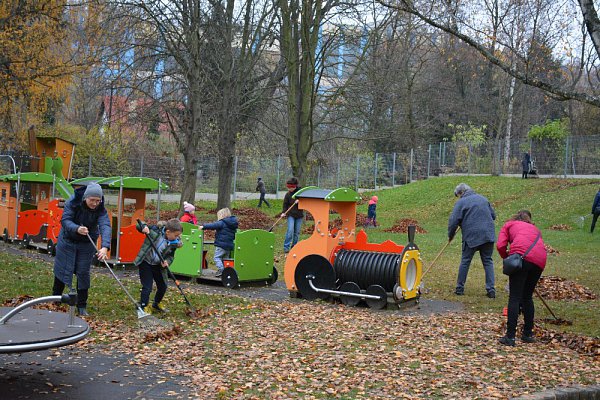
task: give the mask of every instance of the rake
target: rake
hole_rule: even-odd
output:
[[[133,304],[135,305],[137,313],[138,321],[141,325],[146,326],[153,326],[160,325],[164,326],[165,322],[155,317],[150,314],[145,312],[141,307],[135,300],[116,275],[113,270],[109,265],[106,260],[103,259],[104,264],[107,268],[113,277],[126,294]],[[97,253],[98,249],[88,232],[87,237],[94,247]]]

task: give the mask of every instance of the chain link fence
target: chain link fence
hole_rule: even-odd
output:
[[[405,184],[412,181],[448,174],[521,175],[524,153],[531,149],[532,168],[540,176],[575,177],[600,176],[600,136],[577,136],[559,140],[542,140],[514,139],[506,145],[505,141],[489,141],[477,147],[468,143],[442,142],[411,150],[406,153],[385,153],[333,156],[328,159],[309,159],[304,179],[304,184],[328,188],[349,187],[356,189],[374,189]],[[146,176],[161,180],[169,186],[169,191],[176,192],[181,190],[184,165],[182,157],[159,157],[146,155],[142,157],[131,157],[117,164],[97,158],[77,159],[73,165],[73,177],[119,175]],[[293,173],[288,157],[283,155],[275,155],[271,158],[262,158],[239,156],[235,158],[232,174],[234,198],[243,198],[255,192],[258,176],[263,179],[268,193],[274,194],[286,190],[285,182]],[[197,192],[218,193],[218,158],[206,157],[199,160],[197,172]],[[34,157],[11,153],[0,155],[0,174],[13,173],[15,168],[19,171],[29,171],[36,165]]]

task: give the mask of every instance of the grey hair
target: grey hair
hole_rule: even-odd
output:
[[[463,195],[467,190],[471,190],[471,187],[468,185],[464,183],[461,183],[457,185],[454,191],[454,195],[457,197],[459,197]]]

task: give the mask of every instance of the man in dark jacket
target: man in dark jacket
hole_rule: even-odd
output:
[[[257,185],[255,190],[260,192],[260,197],[258,205],[259,209],[260,208],[263,201],[270,209],[270,205],[268,202],[265,198],[266,192],[265,185],[261,177],[258,177]]]
[[[284,252],[287,253],[298,241],[304,216],[304,212],[298,208],[298,206],[293,197],[300,189],[298,178],[293,177],[287,180],[286,185],[288,189],[283,201],[283,208],[281,217],[287,217],[287,229],[284,241]]]
[[[449,240],[453,239],[459,226],[462,232],[462,257],[459,269],[455,294],[464,295],[464,287],[472,258],[475,252],[479,251],[485,274],[485,286],[488,298],[495,298],[495,287],[494,266],[492,257],[494,248],[495,236],[494,221],[496,217],[495,212],[488,200],[475,192],[466,183],[461,183],[455,188],[454,195],[460,199],[456,202],[448,223],[448,234]]]
[[[61,295],[66,285],[72,287],[73,274],[77,275],[77,288],[78,300],[77,305],[79,314],[84,316],[88,315],[87,308],[88,290],[90,286],[90,268],[93,257],[96,251],[94,245],[87,236],[88,234],[95,243],[100,235],[102,239],[101,249],[96,253],[99,260],[106,259],[111,241],[111,227],[107,211],[104,206],[104,200],[101,187],[96,183],[91,184],[76,189],[74,195],[66,202],[61,222],[62,227],[57,242],[54,266],[54,274],[53,295]]]
[[[596,223],[600,215],[600,188],[595,196],[595,198],[592,207],[592,211],[593,217],[591,227],[591,231],[589,232],[593,233]]]

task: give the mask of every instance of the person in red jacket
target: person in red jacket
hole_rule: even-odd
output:
[[[508,317],[506,335],[499,339],[500,343],[509,346],[515,346],[515,337],[520,306],[524,315],[524,325],[521,340],[527,343],[535,342],[533,335],[534,313],[533,293],[536,286],[546,265],[547,255],[540,231],[533,223],[531,213],[526,210],[521,210],[503,225],[500,231],[496,246],[499,253],[503,259],[514,253],[523,254],[535,243],[523,260],[521,270],[509,276],[509,290]]]
[[[195,225],[198,225],[197,218],[195,215],[195,207],[193,204],[189,203],[186,201],[184,201],[183,206],[184,210],[184,214],[180,217],[180,222],[184,222],[191,223]]]

